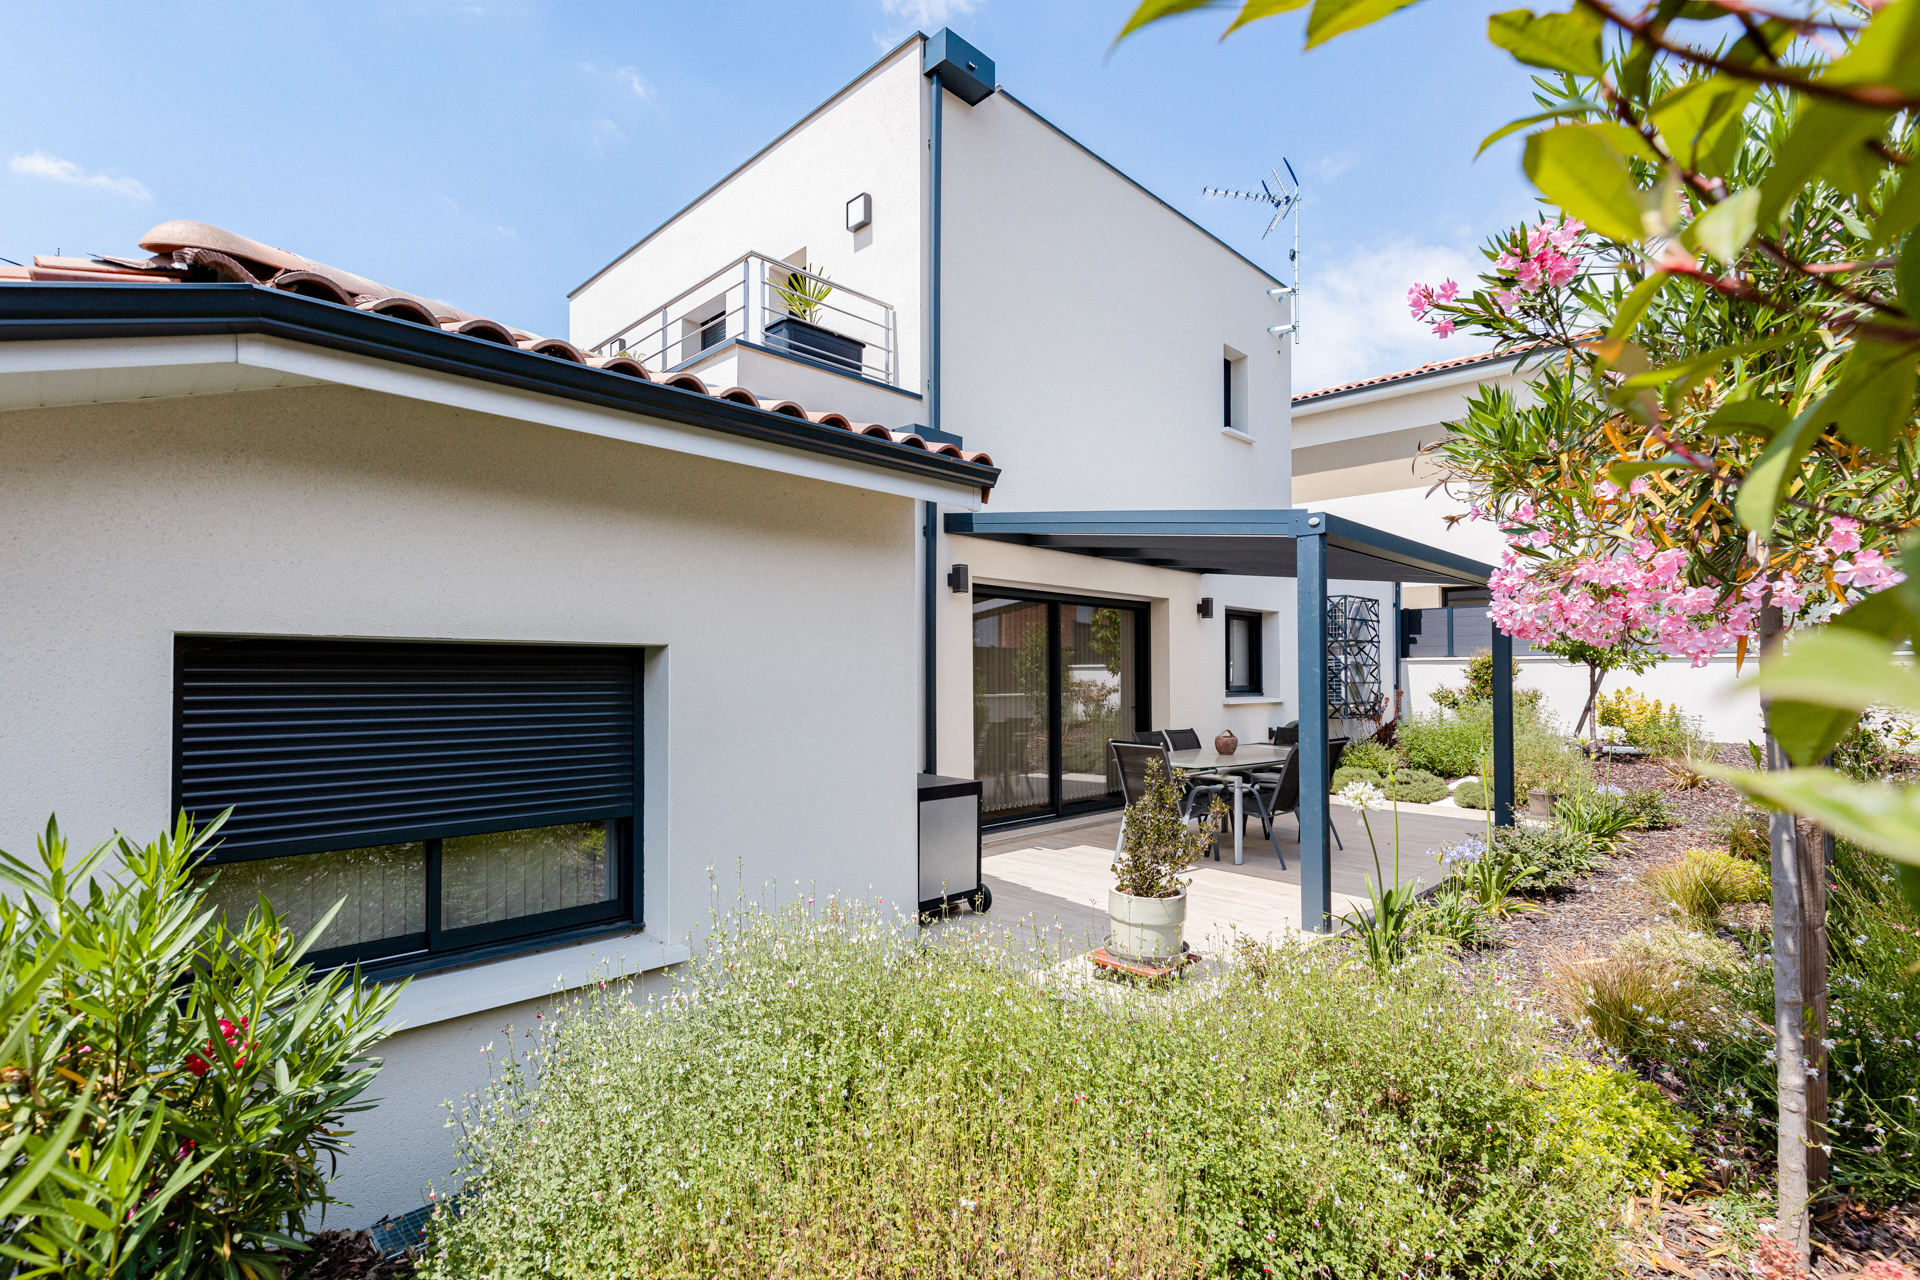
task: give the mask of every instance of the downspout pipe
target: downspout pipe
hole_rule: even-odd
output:
[[[923,53],[923,70],[931,82],[929,229],[929,268],[927,318],[928,348],[927,411],[929,428],[936,438],[943,432],[942,357],[943,120],[945,99],[949,91],[971,108],[994,92],[995,72],[993,61],[945,27],[926,40]],[[924,730],[923,771],[937,774],[937,619],[939,504],[930,501],[924,504],[923,544],[924,614],[923,622]]]
[[[942,125],[944,92],[938,70],[931,73],[930,264],[928,319],[928,425],[935,431],[941,430],[941,351]],[[937,575],[939,511],[937,502],[924,502],[923,559],[924,598],[923,637],[923,690],[924,774],[938,774],[937,717]]]

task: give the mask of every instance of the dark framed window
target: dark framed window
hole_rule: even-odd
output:
[[[1230,429],[1236,427],[1233,409],[1233,359],[1223,357],[1223,426]]]
[[[301,641],[180,636],[176,641],[174,804],[202,824],[231,808],[217,845],[201,867],[213,905],[242,916],[263,896],[303,935],[338,901],[344,904],[310,954],[315,964],[376,963],[382,970],[419,971],[639,925],[640,650],[559,646]]]
[[[1229,609],[1226,613],[1225,669],[1226,673],[1225,690],[1228,695],[1258,695],[1263,693],[1262,673],[1261,614]]]

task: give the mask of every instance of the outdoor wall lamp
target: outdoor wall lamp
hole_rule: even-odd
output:
[[[1268,333],[1278,336],[1283,336],[1294,333],[1298,327],[1298,323],[1290,323],[1280,326],[1272,326],[1267,328]]]
[[[967,594],[970,589],[969,571],[967,565],[963,563],[958,563],[953,565],[947,577],[947,582],[952,592],[958,594]]]
[[[1202,597],[1198,603],[1197,608],[1198,615],[1204,619],[1211,619],[1214,615],[1214,599],[1210,597]]]
[[[1294,296],[1298,291],[1298,285],[1293,286],[1282,286],[1268,289],[1267,293],[1271,296],[1278,298]]]
[[[862,193],[849,201],[846,206],[846,229],[850,232],[856,232],[870,226],[872,219],[872,199],[870,194]]]

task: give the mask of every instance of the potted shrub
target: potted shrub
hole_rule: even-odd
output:
[[[865,343],[828,330],[818,324],[820,305],[833,290],[822,271],[810,264],[805,269],[789,272],[784,283],[774,281],[772,288],[789,315],[766,325],[768,345],[831,364],[857,374],[863,369]]]
[[[1216,796],[1196,829],[1181,816],[1179,788],[1156,760],[1149,762],[1144,792],[1126,811],[1123,847],[1114,865],[1115,883],[1109,894],[1111,933],[1109,951],[1119,959],[1157,963],[1171,962],[1186,950],[1184,939],[1188,882],[1179,877],[1200,859],[1220,825],[1225,810]]]

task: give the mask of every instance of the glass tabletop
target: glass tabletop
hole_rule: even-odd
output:
[[[1231,754],[1220,754],[1210,746],[1194,750],[1170,752],[1170,762],[1177,772],[1218,772],[1270,767],[1284,763],[1294,748],[1262,744],[1244,744]]]

